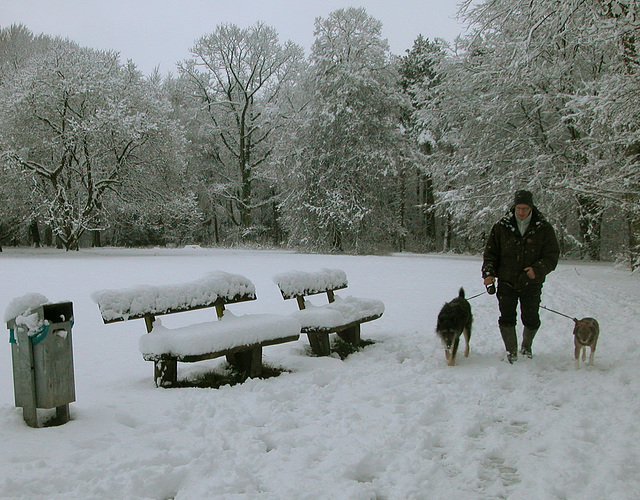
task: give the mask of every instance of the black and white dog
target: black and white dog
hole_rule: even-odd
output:
[[[465,298],[464,288],[460,288],[458,296],[451,301],[444,304],[438,316],[436,332],[441,339],[445,349],[445,354],[449,366],[454,366],[461,333],[464,337],[466,342],[465,357],[469,356],[469,343],[471,334],[472,318],[471,306]]]

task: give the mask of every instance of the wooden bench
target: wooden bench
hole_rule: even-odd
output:
[[[348,285],[346,274],[342,270],[332,269],[325,269],[313,273],[298,271],[292,271],[279,274],[273,277],[273,281],[277,284],[284,299],[296,299],[299,310],[291,315],[302,324],[301,332],[307,334],[312,350],[316,355],[330,355],[329,333],[335,333],[344,340],[356,346],[360,344],[360,324],[380,318],[384,311],[384,305],[380,300],[359,298],[349,296],[344,298],[334,295],[336,290],[345,289]],[[327,294],[328,303],[319,306],[307,301],[306,297],[318,294]]]
[[[144,359],[154,362],[154,379],[158,387],[171,387],[177,381],[177,362],[195,362],[225,356],[230,364],[250,377],[260,376],[262,368],[262,347],[298,340],[300,333],[300,323],[292,317],[272,314],[256,314],[236,316],[226,309],[226,305],[256,300],[255,287],[252,282],[243,276],[220,272],[214,272],[197,281],[175,285],[153,286],[140,286],[119,290],[101,290],[93,293],[92,298],[98,304],[104,324],[135,319],[145,319],[147,334],[140,338],[139,347]],[[211,307],[216,308],[217,320],[171,329],[164,327],[157,316],[197,310]]]

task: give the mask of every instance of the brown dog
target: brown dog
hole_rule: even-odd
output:
[[[588,365],[593,365],[595,351],[599,335],[599,323],[593,318],[588,317],[580,320],[574,319],[575,325],[573,333],[574,337],[575,352],[574,350],[576,369],[579,369],[580,365],[580,354],[582,350],[582,360],[585,361],[586,357],[586,348],[589,347],[591,348]]]

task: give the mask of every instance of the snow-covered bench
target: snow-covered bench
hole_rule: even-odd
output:
[[[141,318],[145,320],[147,333],[139,339],[139,348],[145,360],[155,362],[154,379],[157,386],[168,387],[177,381],[177,362],[193,362],[225,356],[230,363],[250,377],[260,376],[262,366],[262,347],[297,340],[300,334],[301,324],[294,318],[285,315],[261,314],[234,316],[224,306],[256,299],[254,284],[244,276],[220,272],[214,272],[197,281],[175,285],[141,286],[118,290],[101,290],[93,293],[92,298],[98,305],[105,324]],[[206,322],[173,329],[165,328],[156,316],[196,310],[215,306],[218,321]]]
[[[380,300],[360,298],[350,296],[343,298],[335,295],[334,291],[347,288],[348,282],[345,272],[338,269],[324,269],[318,272],[312,272],[292,271],[279,274],[273,277],[273,281],[277,284],[284,299],[296,299],[300,310],[290,315],[302,324],[301,332],[307,334],[312,350],[317,355],[326,355],[330,354],[329,333],[336,333],[344,340],[355,345],[360,345],[360,325],[365,322],[371,321],[381,317],[384,311],[384,305]],[[315,305],[306,300],[306,296],[327,293],[328,303],[323,305]]]

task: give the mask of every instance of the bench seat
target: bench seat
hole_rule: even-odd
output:
[[[155,361],[165,359],[173,359],[184,362],[191,362],[214,358],[258,346],[271,345],[298,340],[300,332],[300,323],[292,317],[272,314],[256,314],[236,316],[225,310],[223,318],[219,321],[204,322],[171,329],[163,326],[160,320],[155,321],[151,332],[142,336],[139,341],[139,349],[146,361]]]
[[[302,327],[302,333],[317,332],[333,332],[337,329],[348,328],[354,324],[370,321],[381,317],[384,311],[384,304],[379,299],[372,299],[358,298],[350,296],[343,298],[336,296],[334,302],[317,306],[305,301],[305,309],[291,313],[292,317],[299,321]]]

